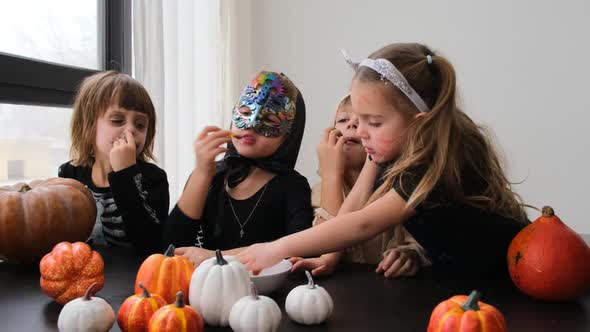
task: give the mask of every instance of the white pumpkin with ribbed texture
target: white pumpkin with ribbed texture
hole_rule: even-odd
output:
[[[325,289],[314,283],[312,276],[308,271],[305,271],[308,279],[308,284],[295,287],[287,296],[285,303],[285,309],[289,317],[296,322],[307,325],[323,323],[332,314],[333,308],[333,301],[331,297]]]
[[[277,332],[281,321],[281,310],[275,301],[270,297],[259,295],[255,285],[251,283],[251,290],[249,295],[238,300],[232,307],[229,318],[229,324],[233,331],[238,332]]]
[[[249,273],[245,266],[232,256],[228,256],[224,259],[220,251],[216,249],[216,257],[208,259],[201,263],[195,270],[192,275],[189,290],[189,300],[191,305],[200,313],[207,324],[214,326],[228,326],[229,322],[229,316],[232,306],[240,299],[249,294],[249,290],[250,280]]]
[[[92,332],[105,332],[110,330],[114,323],[115,316],[112,308],[104,299],[97,297],[91,297],[90,294],[97,283],[93,283],[87,290],[84,296],[73,300],[65,304],[60,313],[58,319],[58,330],[61,332],[75,332],[79,331]]]

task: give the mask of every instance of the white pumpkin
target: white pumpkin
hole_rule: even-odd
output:
[[[238,332],[277,332],[281,321],[281,311],[278,305],[272,298],[265,296],[259,296],[255,285],[251,282],[251,294],[238,300],[232,307],[229,318],[229,324],[233,331]]]
[[[331,297],[325,289],[315,284],[311,275],[308,271],[305,271],[308,279],[308,284],[299,286],[290,291],[286,298],[285,309],[289,317],[296,322],[307,325],[323,323],[332,314],[333,308],[333,301]]]
[[[73,300],[65,304],[60,313],[58,319],[58,330],[62,332],[78,331],[93,332],[102,332],[109,331],[113,325],[115,317],[113,309],[104,299],[97,297],[91,297],[90,294],[97,283],[93,283],[87,290],[84,296]]]
[[[208,259],[201,263],[195,270],[192,275],[189,290],[189,303],[200,313],[207,324],[214,326],[228,326],[229,320],[229,316],[232,306],[241,298],[248,295],[250,280],[249,273],[245,266],[232,256],[229,256],[224,259],[220,251],[216,249],[216,257]]]

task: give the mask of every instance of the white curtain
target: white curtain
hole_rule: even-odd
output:
[[[213,125],[228,128],[231,116],[231,108],[239,92],[238,67],[250,68],[251,58],[246,56],[238,56],[238,50],[250,54],[249,50],[243,50],[243,40],[249,40],[249,29],[240,29],[238,18],[243,15],[249,16],[250,1],[228,0],[134,0],[133,8],[134,75],[149,91],[157,110],[157,129],[155,143],[156,162],[167,172],[170,185],[171,205],[175,204],[195,163],[193,141],[204,126]]]

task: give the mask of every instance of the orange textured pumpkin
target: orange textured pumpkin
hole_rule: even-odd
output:
[[[176,302],[165,306],[156,311],[150,320],[149,325],[149,332],[203,332],[204,323],[202,318],[196,310],[190,306],[184,305],[182,292],[180,290],[176,296]]]
[[[542,216],[519,232],[510,244],[507,256],[509,272],[514,284],[524,293],[532,297],[543,300],[560,301],[572,299],[584,293],[590,287],[590,249],[583,239],[575,232],[563,223],[554,213],[553,208],[545,206],[542,210]]]
[[[95,282],[98,284],[93,288],[97,293],[104,285],[104,263],[102,258],[98,252],[92,250],[86,243],[80,242],[73,243],[65,242],[56,244],[53,250],[42,258],[39,265],[41,274],[40,281],[41,288],[45,294],[55,299],[57,303],[64,304],[76,298],[83,296],[89,287]]]
[[[20,183],[15,185],[0,187],[0,259],[16,263],[27,263],[38,262],[39,258],[48,253],[55,244],[64,241],[72,242],[79,241],[85,241],[91,233],[96,217],[96,204],[91,194],[83,184],[73,179],[56,178],[45,180],[34,180],[28,184]]]
[[[174,246],[170,245],[165,254],[154,254],[150,256],[143,262],[138,271],[136,278],[135,294],[141,294],[142,291],[137,284],[141,281],[146,288],[163,297],[168,304],[174,303],[178,290],[182,291],[184,295],[184,303],[188,303],[188,294],[190,281],[194,268],[193,264],[184,256],[174,256]]]
[[[474,290],[468,297],[464,295],[456,295],[447,300],[440,303],[436,306],[431,315],[427,331],[430,332],[503,332],[507,331],[505,320],[500,311],[493,306],[479,301],[480,293]]]
[[[143,290],[143,294],[139,295],[137,294],[130,296],[124,301],[119,310],[117,317],[117,321],[120,329],[124,332],[147,332],[149,327],[149,321],[154,313],[160,308],[167,304],[165,300],[160,296],[156,294],[150,294],[140,281],[138,286]]]

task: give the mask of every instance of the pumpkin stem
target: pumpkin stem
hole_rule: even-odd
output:
[[[473,290],[466,301],[462,306],[462,310],[466,311],[470,310],[479,311],[480,309],[478,305],[478,302],[481,296],[481,295],[477,290]]]
[[[25,184],[17,191],[20,193],[25,193],[33,189],[27,184]]]
[[[218,266],[219,265],[224,265],[228,264],[226,260],[224,259],[222,254],[220,250],[218,249],[216,249],[215,253]]]
[[[93,290],[96,285],[99,283],[95,282],[91,284],[86,291],[82,299],[82,300],[87,301],[91,300],[91,293],[94,294]]]
[[[174,256],[174,252],[175,248],[173,244],[170,244],[166,251],[164,255],[167,257],[172,257]]]
[[[308,288],[315,288],[316,286],[312,277],[311,273],[309,271],[305,270],[305,273],[308,279]]]
[[[553,217],[554,215],[554,211],[552,207],[548,206],[544,206],[542,209],[542,213],[543,217]]]
[[[180,308],[184,307],[183,297],[183,293],[182,291],[178,291],[176,297],[175,307]]]
[[[142,282],[139,282],[138,285],[143,291],[143,297],[146,298],[150,298],[151,296],[146,287],[144,286],[143,286]]]
[[[253,298],[257,300],[259,299],[259,295],[256,287],[254,283],[251,282],[250,285],[250,293]]]

